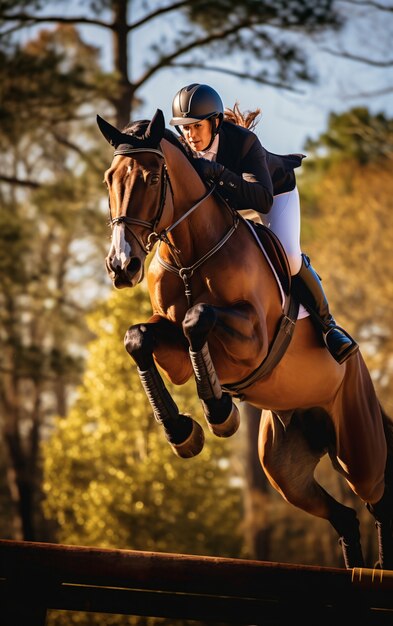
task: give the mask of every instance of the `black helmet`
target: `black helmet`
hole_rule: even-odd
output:
[[[169,124],[176,127],[188,124],[192,124],[205,119],[217,116],[220,122],[223,120],[224,109],[222,101],[218,93],[208,85],[194,83],[182,88],[174,97],[172,105],[172,111],[173,117]]]

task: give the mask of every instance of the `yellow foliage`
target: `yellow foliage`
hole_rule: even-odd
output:
[[[304,176],[300,183],[306,190],[305,212],[307,216],[303,231],[302,249],[309,255],[316,270],[322,276],[323,285],[336,321],[354,335],[359,342],[362,351],[387,410],[393,412],[392,384],[393,380],[393,340],[391,322],[393,318],[393,278],[392,274],[393,258],[393,180],[390,163],[362,166],[352,161],[343,161],[336,164],[317,178]],[[307,185],[312,185],[312,192],[308,190]]]

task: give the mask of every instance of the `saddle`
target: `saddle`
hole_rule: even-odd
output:
[[[286,295],[289,295],[291,290],[291,274],[288,259],[282,244],[276,235],[267,227],[261,224],[248,219],[245,221],[247,221],[253,229],[257,236],[276,273],[279,281]]]

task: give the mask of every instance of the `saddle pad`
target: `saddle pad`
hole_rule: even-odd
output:
[[[284,249],[278,237],[267,227],[263,225],[247,219],[247,223],[252,227],[265,251],[277,275],[285,294],[289,295],[291,287],[291,274],[288,260]]]

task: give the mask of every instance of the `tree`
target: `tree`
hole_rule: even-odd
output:
[[[53,33],[40,33],[38,39],[29,42],[26,47],[15,52],[1,51],[8,63],[1,67],[3,96],[0,115],[5,122],[0,131],[0,166],[3,183],[0,188],[0,276],[1,334],[0,423],[6,454],[6,472],[8,492],[8,509],[13,515],[9,532],[16,538],[32,539],[45,536],[45,529],[41,527],[39,445],[42,431],[52,413],[66,415],[70,389],[79,381],[84,356],[82,346],[90,335],[84,323],[83,314],[89,307],[91,300],[88,283],[94,274],[97,288],[104,274],[91,259],[99,256],[92,251],[102,246],[104,221],[97,207],[99,203],[98,167],[92,167],[89,159],[80,159],[74,143],[74,123],[84,103],[77,95],[75,83],[86,83],[86,74],[94,72],[92,49],[83,45],[68,26],[67,32],[57,33],[55,47]],[[24,68],[21,74],[15,75],[15,67]],[[13,111],[11,103],[17,103],[17,112]],[[84,137],[90,136],[88,126]]]
[[[379,113],[373,115],[366,109],[355,108],[341,115],[331,115],[327,130],[307,145],[315,151],[305,162],[303,175],[299,181],[303,198],[303,213],[306,217],[303,228],[303,248],[311,257],[317,270],[321,274],[332,312],[338,323],[348,330],[358,340],[381,402],[387,413],[393,416],[393,364],[392,360],[393,338],[391,323],[393,312],[393,282],[391,276],[393,253],[393,227],[391,217],[393,206],[393,183],[391,173],[393,153],[392,136],[393,120]],[[372,563],[371,554],[376,555],[375,529],[369,515],[357,507],[363,528],[364,546],[370,553],[367,557]],[[348,502],[348,493],[342,491],[340,496],[356,509],[356,501]]]
[[[116,79],[116,88],[106,95],[115,112],[117,126],[127,125],[139,90],[156,74],[165,68],[181,68],[198,67],[226,73],[242,78],[248,78],[257,82],[293,90],[296,83],[313,79],[314,75],[304,51],[302,39],[295,34],[302,33],[309,37],[326,30],[338,29],[341,23],[333,0],[301,0],[277,2],[246,0],[240,3],[236,0],[216,0],[213,4],[207,0],[187,0],[165,3],[154,1],[141,3],[136,0],[91,0],[87,5],[87,11],[80,15],[65,16],[58,9],[61,2],[55,1],[43,3],[38,0],[18,0],[12,3],[4,2],[0,6],[0,27],[4,37],[13,34],[27,26],[52,23],[97,26],[111,34],[114,75]],[[141,32],[145,34],[141,56],[143,67],[135,78],[131,75],[131,37]],[[243,67],[213,64],[212,60],[229,59],[237,52],[243,57]],[[161,33],[149,44],[151,30],[156,29],[159,23]]]
[[[56,176],[73,170],[79,160],[100,177],[104,166],[102,151],[93,147],[96,134],[94,105],[99,106],[102,91],[110,88],[110,81],[100,69],[98,63],[98,50],[84,43],[74,27],[61,25],[52,30],[41,30],[23,46],[9,46],[5,40],[0,39],[0,75],[1,83],[0,122],[1,171],[0,179],[3,183],[1,193],[5,201],[15,201],[16,189],[19,189],[17,199],[21,199],[21,193],[37,189],[43,184],[54,180]]]
[[[393,5],[375,0],[339,0],[336,5],[339,11],[351,16],[349,22],[359,21],[362,27],[352,32],[350,36],[344,39],[339,38],[334,42],[330,41],[320,46],[322,50],[335,57],[348,60],[353,65],[354,69],[359,68],[359,87],[348,96],[353,99],[358,97],[369,99],[391,93],[393,89],[393,85],[388,73],[389,69],[393,67],[393,58],[391,54],[390,39],[390,33],[392,25],[393,11]],[[370,83],[363,72],[368,69],[373,69],[373,74],[377,81],[377,85]]]
[[[312,159],[319,155],[318,167],[326,168],[334,162],[341,163],[348,159],[361,166],[370,163],[381,164],[382,169],[392,160],[393,150],[393,120],[388,118],[384,113],[373,114],[365,107],[356,107],[344,113],[339,114],[331,113],[329,117],[327,130],[315,140],[310,139],[306,141],[305,149],[311,153]]]
[[[99,204],[98,179],[104,169],[103,148],[95,146],[94,111],[106,101],[116,113],[118,125],[127,122],[138,90],[159,70],[181,63],[198,63],[199,48],[216,55],[237,49],[252,53],[259,67],[253,74],[256,80],[290,87],[294,78],[309,79],[306,61],[300,49],[291,44],[282,45],[269,33],[269,25],[285,31],[300,28],[310,33],[336,24],[335,14],[328,1],[316,12],[306,0],[298,0],[289,8],[279,3],[274,7],[262,3],[219,0],[213,8],[206,2],[174,2],[163,7],[153,2],[145,6],[126,0],[89,2],[87,16],[68,17],[58,8],[69,3],[18,0],[0,3],[0,68],[2,89],[0,145],[1,219],[4,226],[1,261],[4,271],[0,299],[3,306],[2,331],[3,356],[1,366],[0,397],[1,423],[8,453],[8,490],[14,502],[16,536],[32,540],[37,534],[33,512],[39,493],[38,445],[43,427],[54,410],[64,416],[67,411],[67,401],[81,371],[81,347],[88,336],[82,319],[89,302],[83,303],[82,269],[102,277],[96,266],[99,258],[94,253],[98,235],[102,236],[95,207]],[[129,78],[130,35],[166,16],[178,18],[180,27],[168,41],[163,40],[150,48],[150,61],[135,80]],[[96,25],[112,33],[114,73],[109,75],[100,69],[97,48],[84,43],[74,25]],[[82,256],[82,237],[89,238],[88,253]],[[130,8],[141,13],[129,21]],[[24,28],[34,36],[19,37]],[[245,69],[239,76],[250,75]]]
[[[393,410],[391,394],[392,371],[391,356],[393,341],[391,326],[393,284],[390,275],[392,256],[393,231],[390,217],[392,209],[392,195],[391,164],[393,157],[393,120],[380,113],[373,115],[367,109],[356,108],[340,115],[332,114],[326,132],[315,140],[307,142],[311,152],[309,165],[305,161],[305,175],[301,183],[305,201],[304,207],[308,217],[305,236],[309,250],[317,255],[333,310],[359,339],[379,391],[387,405],[388,412]]]

